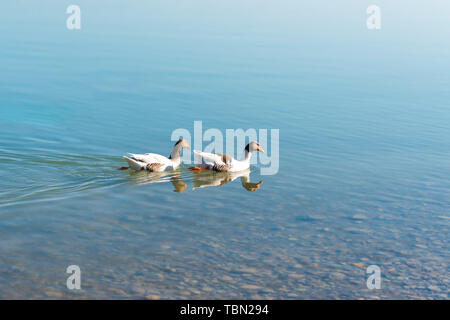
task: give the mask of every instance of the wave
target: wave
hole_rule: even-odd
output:
[[[138,172],[131,170],[124,171],[119,169],[126,164],[122,157],[101,155],[55,154],[29,154],[17,152],[10,152],[0,149],[0,175],[4,178],[0,182],[0,208],[43,201],[58,200],[85,194],[97,190],[103,190],[124,185],[140,185],[158,183],[171,183],[175,192],[185,192],[189,182],[193,185],[192,190],[204,187],[213,186],[221,186],[240,177],[242,186],[251,192],[259,189],[260,183],[254,184],[249,181],[249,171],[241,174],[234,174],[206,172],[195,174],[188,170],[188,165],[182,165],[180,169],[156,173],[144,171]]]
[[[3,207],[37,201],[59,199],[77,195],[87,190],[111,188],[128,182],[117,169],[123,163],[120,157],[89,155],[63,154],[31,154],[6,152],[0,149],[0,173],[3,178],[0,184],[0,207]]]

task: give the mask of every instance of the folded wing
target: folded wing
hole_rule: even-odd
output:
[[[199,163],[208,165],[213,166],[217,164],[221,165],[225,165],[226,164],[224,161],[223,155],[219,154],[215,154],[202,152],[194,150],[195,151],[193,151],[196,156],[196,161]]]
[[[152,153],[149,153],[145,154],[129,154],[131,158],[137,161],[146,163],[147,164],[155,163],[159,163],[167,165],[171,165],[171,161],[166,157],[158,154]]]

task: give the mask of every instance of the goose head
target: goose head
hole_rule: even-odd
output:
[[[176,143],[174,147],[178,147],[177,146],[181,149],[185,148],[190,149],[190,145],[188,143],[185,139],[179,139]]]
[[[264,153],[264,151],[260,144],[258,142],[252,141],[246,146],[245,150],[250,153],[253,152],[260,152]]]
[[[185,139],[179,139],[175,144],[169,158],[170,159],[179,164],[180,162],[180,155],[181,151],[185,148],[190,149],[190,145],[188,143]]]

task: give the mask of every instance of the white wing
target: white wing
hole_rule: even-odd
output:
[[[143,162],[139,161],[137,161],[128,157],[124,156],[123,158],[128,162],[130,168],[134,169],[135,170],[143,170],[147,164]]]
[[[195,151],[193,151],[196,156],[197,161],[202,164],[205,164],[213,166],[216,164],[224,165],[226,163],[224,163],[221,155],[209,153],[202,152],[194,150]]]
[[[149,163],[159,163],[167,165],[171,165],[172,161],[166,157],[158,154],[153,153],[141,154],[131,154],[130,152],[130,156],[134,159],[142,162]]]

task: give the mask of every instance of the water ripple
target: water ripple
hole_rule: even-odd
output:
[[[151,173],[146,171],[138,172],[131,170],[123,171],[117,170],[125,164],[121,157],[116,157],[100,155],[52,154],[35,154],[12,152],[7,152],[3,150],[0,154],[0,162],[8,163],[9,170],[4,172],[5,179],[0,186],[0,208],[27,203],[63,199],[77,196],[83,194],[87,191],[102,191],[124,185],[136,186],[159,183],[172,183],[173,191],[182,193],[187,190],[188,183],[192,184],[192,190],[210,186],[220,186],[240,178],[243,187],[250,191],[254,191],[259,188],[258,183],[252,183],[249,179],[250,172],[245,172],[234,174],[206,172],[195,174],[188,170],[188,166],[182,165],[180,169],[156,173]],[[18,173],[11,174],[14,170]]]

